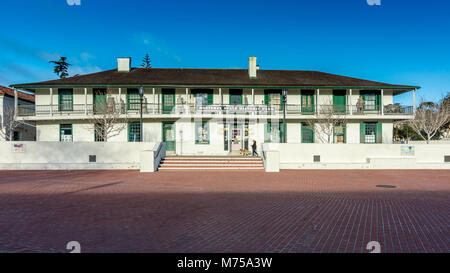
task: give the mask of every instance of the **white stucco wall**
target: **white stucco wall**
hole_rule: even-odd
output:
[[[444,163],[444,156],[450,156],[450,144],[436,144],[432,145],[422,144],[409,145],[393,144],[292,144],[282,144],[266,143],[265,146],[268,151],[280,151],[280,165],[281,169],[309,169],[322,168],[326,169],[355,168],[400,169],[450,169],[450,163]],[[402,154],[401,147],[413,146],[414,153],[409,155]],[[316,163],[312,160],[314,155],[320,155],[320,162]]]
[[[0,152],[2,155],[0,158],[0,169],[100,169],[139,169],[140,165],[140,151],[153,149],[156,144],[154,142],[132,143],[119,143],[109,142],[105,143],[81,142],[25,142],[0,142]],[[96,163],[89,163],[89,155],[96,155]],[[14,148],[13,144],[23,144],[23,151]]]

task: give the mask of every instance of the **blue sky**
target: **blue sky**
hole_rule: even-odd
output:
[[[216,68],[247,68],[248,56],[257,56],[261,69],[282,69],[315,70],[397,84],[419,85],[418,99],[435,100],[450,91],[450,2],[442,0],[381,0],[381,6],[369,6],[366,0],[357,0],[237,1],[193,0],[187,1],[81,0],[81,5],[68,5],[67,0],[23,0],[19,1],[2,1],[2,13],[0,33],[0,85],[48,80],[56,78],[48,61],[65,55],[73,65],[69,71],[70,75],[89,73],[116,67],[116,56],[132,56],[132,66],[140,66],[142,58],[147,51],[151,56],[153,67]],[[396,102],[411,104],[411,94],[396,97]]]

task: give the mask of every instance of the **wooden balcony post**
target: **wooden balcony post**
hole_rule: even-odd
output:
[[[88,112],[87,105],[87,88],[84,88],[85,103],[84,106],[85,110],[85,114],[86,116]]]
[[[252,104],[255,105],[255,93],[253,88],[252,91]]]
[[[50,88],[50,115],[53,116],[53,88]]]
[[[352,99],[352,89],[349,89],[349,93],[348,104],[350,108],[350,115],[353,115]]]
[[[316,99],[315,97],[316,103],[316,112],[319,113],[319,101],[320,89],[316,89]]]
[[[415,89],[413,89],[412,92],[413,96],[412,97],[413,110],[413,114],[415,114],[416,110],[415,97]]]
[[[384,106],[383,99],[384,93],[384,89],[381,89],[380,103],[381,111],[381,115],[384,115]]]
[[[155,88],[152,88],[152,100],[153,110],[153,114],[155,114]]]

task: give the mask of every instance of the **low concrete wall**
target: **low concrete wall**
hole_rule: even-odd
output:
[[[153,150],[156,144],[153,142],[131,143],[103,142],[28,142],[0,142],[0,170],[52,170],[85,169],[139,169],[141,164],[140,161],[140,152],[146,150]],[[97,162],[89,162],[89,155],[95,155]]]
[[[263,154],[263,159],[265,172],[279,172],[280,168],[280,152],[275,150],[266,150],[266,146],[265,148],[263,144],[262,152]]]
[[[267,151],[280,151],[280,169],[450,169],[450,163],[444,161],[444,156],[450,156],[450,144],[435,144],[431,145],[423,144],[408,145],[402,144],[285,144],[265,143],[264,146]],[[314,156],[320,156],[320,162],[314,162]]]
[[[140,171],[143,172],[154,172],[158,170],[161,161],[166,155],[166,147],[165,142],[160,142],[162,143],[157,143],[153,149],[151,150],[140,151]]]

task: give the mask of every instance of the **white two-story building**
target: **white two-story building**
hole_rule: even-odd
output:
[[[412,92],[411,100],[413,106],[416,86],[390,84],[312,71],[282,70],[262,70],[257,66],[255,57],[249,57],[249,69],[195,69],[131,68],[131,58],[118,58],[118,68],[101,72],[36,83],[16,84],[11,87],[35,92],[36,106],[18,105],[18,120],[37,122],[37,141],[103,141],[95,132],[91,117],[97,114],[98,104],[107,101],[108,107],[119,109],[121,122],[128,123],[119,134],[107,140],[116,142],[139,141],[165,141],[168,152],[183,155],[225,155],[249,149],[253,140],[260,144],[266,142],[309,143],[359,143],[363,144],[392,143],[394,121],[414,118],[414,107],[394,104],[394,96],[407,92]],[[329,121],[333,129],[330,138],[323,137],[319,124]],[[142,117],[142,132],[140,121],[141,99],[139,90],[143,90]]]

